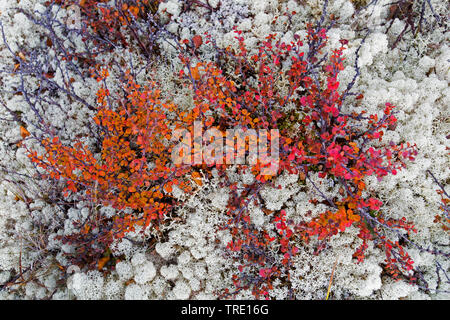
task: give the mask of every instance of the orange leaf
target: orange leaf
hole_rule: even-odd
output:
[[[200,75],[198,69],[198,67],[193,67],[192,69],[191,67],[191,71],[192,77],[195,79],[193,80],[198,80],[200,79]]]
[[[163,186],[165,192],[170,193],[172,192],[172,186],[168,184],[165,184],[164,187]]]
[[[103,268],[108,261],[110,260],[109,256],[105,256],[107,257],[104,257],[100,259],[99,258],[98,265],[98,270],[104,269]]]
[[[24,138],[25,138],[30,135],[29,131],[24,127],[22,125],[20,128],[20,133],[23,139]]]
[[[191,176],[193,179],[193,180],[197,185],[202,186],[202,181],[201,176],[199,172],[193,171],[195,172],[192,172]]]
[[[90,225],[86,224],[85,224],[82,231],[83,234],[87,234],[88,233],[90,229]]]

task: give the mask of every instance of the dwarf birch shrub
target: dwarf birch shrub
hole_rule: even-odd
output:
[[[423,251],[449,256],[442,252],[423,247],[409,240],[410,233],[416,232],[413,224],[403,219],[388,219],[383,212],[383,203],[366,189],[365,178],[375,176],[381,184],[384,176],[396,174],[418,155],[415,146],[406,142],[398,144],[382,140],[386,131],[396,129],[395,107],[387,101],[378,113],[356,112],[343,112],[350,96],[361,101],[363,94],[351,91],[359,72],[356,58],[356,75],[346,88],[341,87],[337,77],[344,68],[343,53],[349,41],[342,39],[339,47],[327,53],[326,5],[321,19],[316,24],[308,24],[306,39],[295,35],[293,42],[284,43],[271,33],[260,43],[255,54],[247,48],[241,31],[236,30],[237,48],[219,48],[210,35],[197,35],[191,39],[179,39],[150,17],[151,6],[149,1],[118,2],[122,6],[102,10],[102,17],[91,7],[92,1],[81,1],[86,27],[79,31],[100,51],[118,46],[128,47],[136,44],[149,63],[151,44],[142,42],[138,20],[150,27],[162,41],[170,41],[179,54],[181,69],[176,76],[178,82],[192,93],[193,103],[189,107],[174,104],[160,88],[158,81],[139,79],[136,67],[114,72],[124,66],[116,61],[105,63],[95,59],[76,63],[85,76],[93,77],[99,83],[95,104],[88,107],[95,113],[90,124],[96,139],[93,147],[78,139],[61,139],[43,118],[40,122],[42,133],[34,135],[30,126],[23,133],[24,138],[33,139],[41,149],[24,144],[30,160],[40,171],[39,178],[63,184],[62,197],[68,201],[82,201],[95,204],[94,208],[85,218],[75,221],[73,233],[58,236],[61,241],[75,246],[75,250],[66,254],[71,262],[81,267],[102,270],[105,266],[112,268],[119,259],[111,258],[110,247],[114,240],[121,239],[131,232],[150,232],[153,240],[164,237],[164,227],[177,217],[177,209],[183,202],[173,195],[175,187],[188,195],[203,185],[202,177],[218,176],[222,187],[226,187],[229,193],[225,214],[227,220],[219,229],[230,231],[232,239],[223,250],[238,266],[232,277],[234,287],[218,293],[221,298],[233,297],[242,290],[251,289],[255,298],[268,298],[275,281],[284,283],[294,295],[289,272],[293,258],[301,247],[315,242],[315,254],[320,254],[331,238],[352,226],[358,228],[362,245],[352,254],[356,263],[364,261],[369,241],[385,253],[384,271],[395,279],[405,279],[426,287],[425,281],[406,250],[409,245]],[[284,209],[272,210],[265,209],[261,194],[265,186],[280,188],[274,181],[284,172],[297,175],[302,183],[309,180],[319,196],[309,201],[314,205],[324,205],[327,209],[307,221],[293,222]],[[330,196],[311,179],[315,174],[323,184],[331,182],[339,186],[339,195]],[[248,209],[250,205],[260,207],[270,224],[255,224]],[[238,174],[251,174],[248,184],[238,185],[226,172],[233,165]],[[199,53],[203,46],[209,46],[216,54],[214,59],[204,61]],[[268,140],[277,144],[274,157],[261,156],[261,150],[267,150]],[[227,132],[242,129],[236,140],[243,140],[236,151],[234,138],[228,139]],[[114,208],[114,214],[102,215],[98,206]],[[251,145],[258,146],[258,160],[249,161],[254,152]],[[246,136],[252,132],[265,132],[253,140],[253,134],[246,143]],[[235,151],[242,156],[242,163],[235,161]],[[111,79],[117,85],[112,91],[108,84]],[[134,41],[130,43],[124,34],[126,30]],[[20,72],[25,64],[20,64],[15,71]],[[178,149],[180,137],[185,147]],[[174,162],[174,154],[184,160]],[[179,281],[176,286],[184,288],[183,282]],[[204,137],[202,132],[215,133]]]

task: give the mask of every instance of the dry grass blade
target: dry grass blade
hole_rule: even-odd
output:
[[[338,262],[338,258],[336,258],[336,260],[333,266],[332,272],[331,274],[329,283],[327,292],[326,297],[325,301],[326,300],[328,300],[331,289],[332,282],[334,274],[334,272]]]

